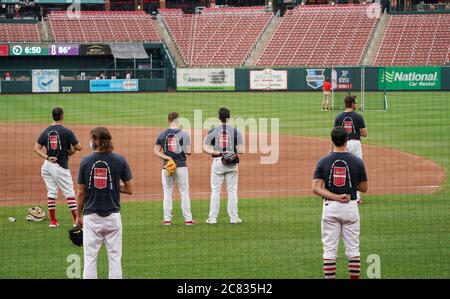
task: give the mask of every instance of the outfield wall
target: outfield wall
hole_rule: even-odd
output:
[[[62,92],[67,93],[109,92],[166,91],[175,89],[179,91],[321,91],[324,78],[330,77],[335,90],[345,90],[360,91],[363,84],[365,91],[450,91],[450,67],[363,67],[311,68],[281,68],[273,69],[225,68],[187,68],[172,70],[166,69],[132,70],[138,74],[142,72],[151,72],[145,76],[139,76],[135,81],[119,80],[81,80],[66,69],[10,70],[0,69],[3,79],[0,83],[0,93]],[[7,72],[13,72],[17,80],[6,81],[3,76]],[[103,89],[92,88],[101,84]],[[93,85],[93,81],[100,81]]]
[[[234,70],[234,76],[224,76],[222,81],[218,80],[218,73],[229,73],[230,69],[210,69],[210,73],[203,71],[206,69],[176,69],[183,74],[177,77],[182,78],[183,82],[177,82],[177,91],[184,91],[188,90],[195,91],[206,91],[225,90],[235,91],[321,91],[324,78],[330,78],[335,90],[346,90],[359,91],[363,88],[367,91],[381,91],[386,90],[390,91],[423,90],[450,90],[450,67],[419,67],[368,67],[304,68],[286,68],[262,69],[238,68]],[[186,87],[186,80],[192,81],[190,89]],[[234,81],[234,87],[229,85]],[[213,80],[217,84],[211,84]],[[386,82],[384,79],[386,74]]]

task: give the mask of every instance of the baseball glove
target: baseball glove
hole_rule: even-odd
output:
[[[234,165],[239,163],[239,158],[237,154],[238,153],[232,152],[228,152],[223,154],[221,159],[223,164],[226,165]]]
[[[28,215],[27,215],[25,220],[38,222],[44,220],[46,216],[45,211],[40,207],[34,207],[28,209]]]
[[[75,152],[75,150],[72,144],[70,148],[70,149],[67,150],[67,152],[68,156],[72,156]]]
[[[177,166],[173,159],[169,159],[165,164],[163,168],[167,171],[168,175],[168,176],[172,176],[175,173]]]
[[[69,238],[73,244],[79,247],[82,247],[83,245],[83,230],[81,226],[75,226],[68,231],[69,233]]]

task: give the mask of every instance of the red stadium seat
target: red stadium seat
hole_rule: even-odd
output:
[[[81,11],[81,19],[70,19],[68,15],[64,13],[53,12],[49,15],[48,20],[50,31],[56,42],[155,42],[160,42],[161,38],[156,28],[155,22],[147,13],[140,11],[128,11],[124,12],[110,11]]]
[[[262,66],[284,65],[299,66],[325,66],[356,65],[361,63],[371,35],[378,20],[367,17],[367,5],[351,5],[318,6],[314,5],[299,6],[285,15],[262,54],[257,61],[257,65]]]
[[[432,14],[428,15],[392,15],[383,37],[381,45],[374,62],[375,66],[410,65],[444,65],[448,59],[448,53],[450,46],[450,35],[448,30],[450,23],[450,15],[446,14]]]
[[[40,42],[40,38],[38,26],[37,24],[31,24],[9,23],[0,23],[0,42]]]
[[[190,66],[240,66],[243,64],[265,28],[268,24],[273,16],[271,12],[265,12],[263,7],[243,8],[231,8],[208,8],[204,9],[201,15],[184,15],[174,10],[160,10],[163,21],[178,49],[185,63]]]

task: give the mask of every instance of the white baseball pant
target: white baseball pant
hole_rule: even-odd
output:
[[[109,279],[122,279],[122,269],[121,265],[122,249],[122,225],[120,213],[113,213],[106,217],[102,217],[96,214],[92,214],[83,216],[83,239],[84,261],[84,266],[83,279],[97,279],[97,261],[98,253],[103,243],[105,244],[107,251],[109,263]]]
[[[41,175],[43,178],[47,188],[47,198],[57,198],[58,188],[61,190],[65,198],[75,198],[75,194],[74,189],[72,177],[69,169],[66,169],[60,166],[59,164],[50,162],[46,160],[41,168]]]
[[[325,200],[323,206],[322,221],[321,226],[323,249],[323,258],[335,260],[337,256],[339,242],[341,235],[345,246],[345,253],[348,258],[358,256],[360,256],[359,247],[360,221],[358,206],[357,202],[353,199],[347,203],[343,203],[336,201]]]
[[[348,152],[361,159],[363,159],[362,152],[362,148],[361,141],[356,139],[352,139],[347,141],[347,146],[346,148],[347,152]],[[359,199],[361,198],[360,191],[357,191],[357,199]]]
[[[223,164],[220,157],[216,158],[213,158],[213,162],[211,168],[211,189],[210,208],[209,219],[217,219],[219,214],[220,204],[220,196],[222,185],[225,178],[227,191],[228,199],[227,208],[230,221],[233,221],[239,218],[238,213],[238,198],[237,194],[238,182],[238,165],[227,166]]]
[[[172,217],[172,207],[173,209],[172,200],[173,191],[175,180],[178,186],[181,197],[181,207],[183,215],[185,221],[191,221],[192,219],[189,191],[189,180],[188,171],[187,167],[177,167],[175,173],[171,176],[167,176],[167,171],[163,169],[161,175],[162,179],[162,183],[164,195],[163,207],[164,215],[164,221],[171,221]]]
[[[347,151],[355,156],[360,157],[358,158],[363,159],[361,141],[356,139],[352,139],[347,141],[347,145],[346,147]]]

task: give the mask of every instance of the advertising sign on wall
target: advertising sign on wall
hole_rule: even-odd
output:
[[[8,45],[4,44],[0,45],[0,56],[8,56],[9,53],[9,49]]]
[[[138,91],[139,87],[138,80],[134,79],[128,80],[121,79],[118,79],[114,80],[90,80],[90,92],[123,92]]]
[[[258,71],[254,70],[250,70],[250,90],[287,90],[288,74],[287,70],[283,70],[263,69],[265,70]]]
[[[234,69],[192,69],[179,68],[177,71],[177,90],[181,91],[196,90],[226,90],[231,91],[235,90],[235,78]]]
[[[108,45],[96,44],[90,44],[85,45],[80,45],[80,47],[79,51],[81,56],[108,56],[112,55],[110,47]]]
[[[378,69],[378,89],[383,90],[441,90],[441,67],[386,67]]]
[[[307,86],[308,86],[316,90],[322,87],[323,86],[323,82],[325,79],[325,74],[324,76],[325,69],[306,69],[306,80]]]
[[[55,69],[50,69],[46,70],[32,70],[32,92],[35,93],[58,92],[59,92],[59,70]]]
[[[332,86],[334,90],[347,90],[352,89],[353,86],[352,81],[352,70],[350,69],[333,69],[332,72]]]

